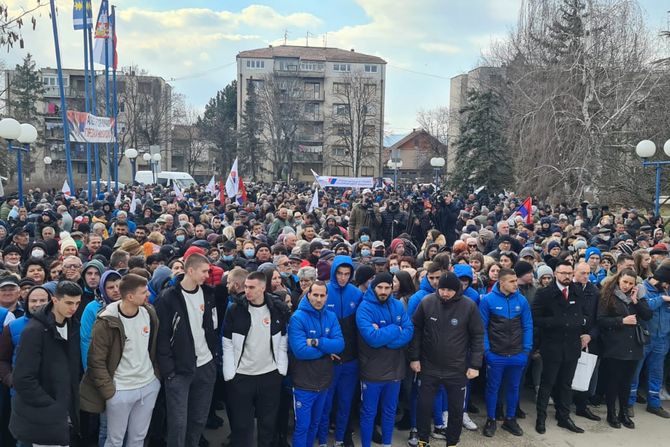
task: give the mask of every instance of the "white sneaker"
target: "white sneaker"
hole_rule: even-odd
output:
[[[472,421],[467,412],[463,412],[463,427],[470,431],[476,431],[479,427]]]
[[[448,424],[448,411],[444,411],[442,415],[443,419],[443,426],[446,428]]]
[[[659,398],[662,400],[670,400],[670,392],[669,394],[665,387],[662,387],[659,394]]]

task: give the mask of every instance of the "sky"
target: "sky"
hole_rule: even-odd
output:
[[[522,0],[281,0],[258,2],[235,0],[116,0],[119,62],[121,66],[135,65],[167,80],[195,109],[202,110],[212,96],[235,78],[237,53],[246,50],[285,43],[304,46],[309,32],[309,45],[337,47],[382,57],[387,61],[387,79],[385,129],[388,134],[407,134],[417,127],[416,112],[449,105],[449,79],[470,70],[478,65],[493,43],[505,38],[516,24]],[[47,5],[36,12],[37,29],[24,31],[25,49],[12,49],[0,58],[7,68],[21,61],[27,52],[33,54],[39,66],[56,67],[49,10]],[[59,33],[64,68],[83,68],[83,33],[72,29],[72,0],[57,0]],[[668,28],[669,3],[663,0],[638,0],[651,33]],[[38,0],[2,0],[12,11],[36,6]],[[101,1],[93,0],[94,18]]]

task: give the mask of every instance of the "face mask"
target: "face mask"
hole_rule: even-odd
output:
[[[368,235],[361,235],[360,237],[360,241],[363,242],[369,242],[370,240],[370,236]]]
[[[389,273],[395,274],[400,271],[400,270],[399,266],[391,266],[389,270],[391,272]]]
[[[370,256],[371,252],[371,251],[367,249],[363,249],[362,251],[361,249],[361,255],[365,257],[366,257]]]
[[[43,250],[34,250],[31,252],[31,256],[35,258],[40,259],[44,257],[45,253]]]
[[[82,248],[83,246],[83,241],[81,240],[75,240],[75,244],[76,244],[78,250]]]
[[[281,272],[280,275],[283,278],[288,278],[290,274],[287,272]]]
[[[228,262],[233,260],[234,258],[234,256],[232,255],[223,255],[222,258],[222,260]]]
[[[296,225],[300,225],[304,222],[303,221],[299,219],[295,221],[295,222]]]
[[[244,252],[244,254],[247,258],[251,258],[254,256],[255,252],[255,250],[253,249],[246,249],[242,252]]]
[[[185,236],[183,235],[179,235],[175,237],[178,242],[184,242],[185,240]]]

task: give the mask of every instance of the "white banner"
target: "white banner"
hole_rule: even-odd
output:
[[[67,116],[70,134],[70,141],[81,143],[112,143],[115,141],[113,132],[114,120],[113,118],[95,116],[86,112],[68,111]]]
[[[351,188],[356,189],[369,188],[373,188],[374,184],[374,180],[373,177],[346,177],[324,176],[319,176],[313,170],[312,172],[320,187],[328,187]]]

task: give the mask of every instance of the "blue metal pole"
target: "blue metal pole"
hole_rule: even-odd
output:
[[[89,53],[87,33],[88,24],[87,21],[87,6],[88,0],[83,0],[83,6],[84,12],[83,21],[84,59],[85,65],[84,69],[85,83],[85,108],[87,113],[92,113],[90,98],[91,96],[90,90],[93,88],[90,83],[89,70]],[[92,195],[91,158],[91,144],[87,141],[85,147],[86,152],[87,168],[87,199],[89,204],[93,202]],[[93,64],[93,59],[91,59],[91,69]]]
[[[55,0],[50,0],[50,4],[52,24],[56,57],[60,96],[62,121],[63,121],[64,140],[66,160],[67,177],[70,189],[76,195],[75,191],[76,191],[73,178],[70,143],[69,136],[69,125],[67,119],[67,106],[65,98],[60,50],[58,34]]]
[[[116,27],[115,6],[112,6],[111,21],[111,34],[110,39],[112,39],[112,50],[114,54],[112,55],[113,81],[113,104],[114,126],[114,168],[115,190],[118,190],[118,155],[119,151],[118,140],[118,126],[117,128],[118,112],[117,87],[117,70],[115,62],[115,47],[113,39],[116,37]]]
[[[109,47],[108,43],[110,38],[106,38],[104,43],[105,71],[105,109],[106,117],[111,117],[110,102],[110,92],[109,85],[110,81],[109,74]],[[111,155],[109,143],[106,143],[106,147],[108,166],[108,173],[107,192],[111,191],[112,175],[113,169],[112,165],[113,161]],[[105,3],[106,9],[105,13],[106,15],[109,28],[109,12],[108,3]]]
[[[661,178],[661,171],[662,167],[661,164],[657,163],[656,166],[656,180],[655,203],[655,214],[656,216],[660,216],[660,200]]]
[[[96,77],[93,52],[92,27],[87,30],[87,34],[89,53],[89,57],[91,61],[91,86],[92,84],[91,105],[92,113],[97,116],[97,104]],[[99,151],[99,147],[98,143],[94,143],[94,157],[95,167],[96,189],[96,198],[99,198],[101,187],[101,171]]]

